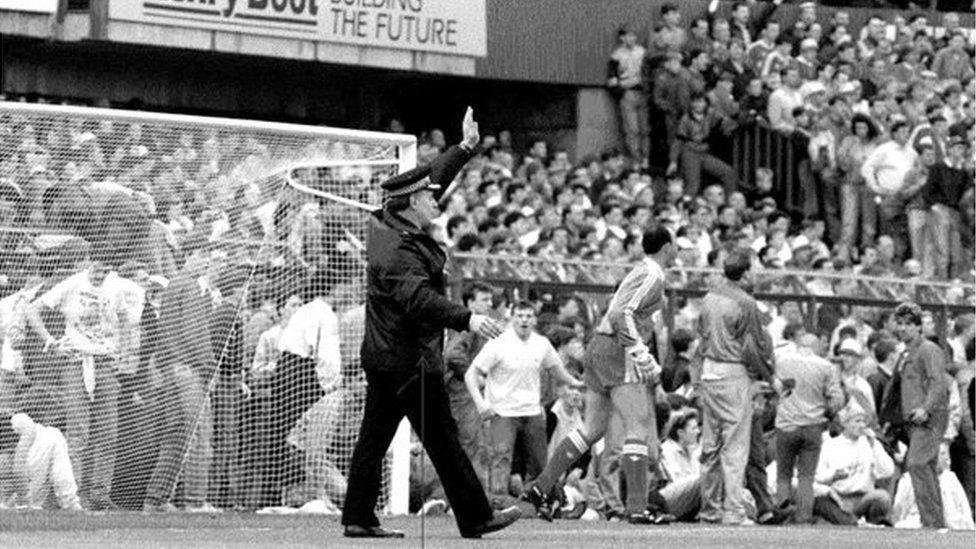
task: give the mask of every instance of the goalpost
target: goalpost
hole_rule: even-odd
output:
[[[192,507],[201,500],[225,508],[255,508],[320,500],[341,500],[364,405],[365,383],[359,365],[359,349],[364,327],[366,223],[370,212],[382,203],[381,181],[416,164],[416,138],[407,135],[230,119],[6,102],[0,104],[0,354],[0,455],[13,451],[18,435],[10,431],[10,415],[22,411],[41,424],[62,430],[83,507],[141,509],[146,501]],[[281,411],[289,395],[275,394],[276,337],[314,281],[327,280],[322,292],[339,318],[341,374],[298,419]],[[410,429],[404,420],[388,455],[380,504],[386,513],[403,514],[409,509]],[[200,278],[197,288],[212,304],[184,319],[174,312],[181,282]],[[0,505],[29,505],[6,471],[0,470]],[[45,342],[27,320],[27,308],[43,302],[43,321],[53,340]],[[94,261],[108,266],[110,272],[99,285],[82,273]],[[200,368],[197,355],[202,341],[208,342],[213,364]],[[186,340],[172,345],[176,333]]]

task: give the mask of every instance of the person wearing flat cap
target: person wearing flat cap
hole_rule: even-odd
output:
[[[445,297],[445,253],[427,230],[432,220],[441,214],[438,202],[465,163],[472,157],[479,140],[478,126],[469,107],[462,122],[463,141],[434,159],[431,165],[417,168],[391,178],[381,185],[386,192],[384,206],[371,217],[367,249],[367,291],[365,333],[360,359],[368,382],[363,421],[353,455],[342,519],[345,537],[403,537],[403,533],[381,528],[375,512],[381,481],[382,461],[403,417],[407,417],[431,458],[451,506],[462,538],[477,538],[508,526],[522,516],[517,506],[494,512],[460,442],[444,385],[443,336],[446,327],[458,331],[470,330],[490,340],[501,333],[501,326],[487,316],[477,314]]]

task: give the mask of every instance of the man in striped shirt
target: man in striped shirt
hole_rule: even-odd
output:
[[[670,232],[664,226],[656,226],[643,234],[642,244],[646,257],[632,269],[621,283],[587,347],[584,360],[584,382],[587,387],[584,424],[582,429],[572,432],[559,443],[543,472],[526,491],[525,496],[536,508],[542,518],[552,520],[549,494],[559,479],[590,447],[604,436],[615,408],[622,414],[625,435],[620,464],[627,486],[626,513],[631,524],[645,524],[653,522],[655,517],[647,511],[648,475],[651,456],[657,459],[657,447],[649,448],[648,440],[657,441],[656,424],[649,386],[659,378],[661,368],[645,344],[654,327],[652,317],[664,303],[665,277],[663,269],[675,258],[675,249]]]

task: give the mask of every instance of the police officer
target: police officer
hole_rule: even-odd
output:
[[[501,334],[501,326],[487,316],[477,314],[445,297],[444,252],[428,231],[430,222],[440,214],[437,198],[472,156],[479,141],[478,126],[469,107],[462,122],[463,141],[436,158],[431,164],[398,175],[381,184],[388,194],[384,206],[370,221],[367,276],[366,329],[360,353],[368,384],[364,415],[357,444],[352,457],[342,521],[345,537],[403,537],[404,533],[381,528],[375,511],[381,478],[381,463],[402,418],[406,415],[427,450],[445,490],[462,536],[470,539],[505,528],[522,516],[517,506],[493,512],[470,461],[461,446],[443,382],[443,335],[446,327],[457,331],[470,330],[489,339]]]

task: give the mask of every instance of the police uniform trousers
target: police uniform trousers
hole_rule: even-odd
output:
[[[352,456],[347,495],[343,511],[342,524],[368,527],[380,525],[375,510],[381,483],[381,463],[402,419],[405,415],[421,440],[437,472],[454,513],[461,534],[472,531],[474,527],[492,519],[493,513],[478,477],[458,439],[458,430],[452,415],[441,372],[412,373],[367,372],[367,390],[364,414],[357,443]]]

